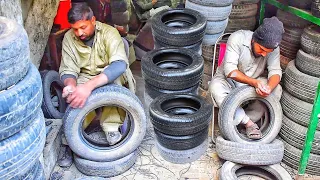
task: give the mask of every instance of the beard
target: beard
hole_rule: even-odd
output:
[[[261,57],[262,55],[257,54],[254,47],[254,43],[252,42],[251,42],[251,47],[254,57],[257,58]]]

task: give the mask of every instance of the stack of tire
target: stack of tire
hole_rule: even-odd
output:
[[[215,44],[217,39],[223,34],[228,23],[228,18],[231,12],[233,0],[186,0],[186,1],[185,7],[188,9],[192,9],[197,11],[201,13],[205,16],[207,20],[207,24],[206,33],[203,39],[203,45],[206,46],[214,45]]]
[[[281,103],[283,111],[283,125],[280,132],[280,137],[282,138],[285,145],[285,152],[283,160],[284,163],[293,168],[297,169],[299,165],[300,155],[301,155],[313,106],[315,95],[320,78],[320,30],[319,26],[313,25],[304,29],[301,39],[301,47],[303,48],[298,51],[296,59],[293,61],[289,62],[284,74],[284,89],[281,100]],[[319,162],[320,156],[320,127],[319,123],[314,138],[312,148],[306,171],[307,173],[315,175],[320,175],[318,168],[320,164]]]
[[[285,32],[282,39],[280,46],[280,55],[281,53],[280,60],[282,69],[285,69],[288,63],[292,60],[296,58],[297,53],[300,48],[300,41],[303,30],[306,27],[311,23],[303,19],[288,12],[286,12],[280,9],[278,9],[277,14],[278,19],[282,22],[283,22]]]
[[[313,0],[303,0],[305,1],[297,0],[292,0],[288,1],[288,3],[289,5],[297,8],[302,9],[310,10],[311,6]]]
[[[96,89],[90,95],[84,107],[75,109],[68,107],[63,118],[64,122],[64,133],[69,146],[74,153],[74,157],[75,165],[79,171],[86,175],[93,176],[110,177],[120,175],[132,167],[135,163],[138,155],[137,150],[143,139],[146,131],[146,116],[142,104],[136,95],[125,87],[119,86],[114,84],[110,84]],[[109,145],[106,141],[105,133],[102,131],[93,132],[96,138],[90,138],[83,128],[83,123],[85,118],[88,113],[100,107],[104,107],[105,106],[109,107],[112,106],[120,107],[127,113],[127,118],[126,129],[124,130],[122,139],[116,145]]]
[[[282,115],[281,106],[277,99],[273,95],[263,98],[257,94],[254,88],[250,86],[242,86],[233,90],[225,99],[219,109],[218,122],[221,134],[224,137],[218,136],[216,142],[216,150],[219,157],[227,161],[220,171],[220,179],[225,180],[236,179],[237,175],[235,174],[237,169],[246,169],[246,174],[253,174],[257,171],[261,171],[261,169],[272,169],[276,165],[278,170],[269,172],[275,177],[290,177],[290,176],[279,164],[283,158],[284,150],[284,146],[282,142],[276,139],[281,127],[282,121]],[[261,139],[255,140],[250,139],[240,131],[241,125],[234,125],[234,116],[236,111],[242,104],[249,100],[260,100],[260,102],[264,103],[269,112],[269,118],[265,118],[263,124],[267,121],[267,125],[262,125],[260,127],[262,134]],[[224,174],[226,172],[234,174],[232,176]],[[230,168],[232,169],[237,168],[230,172]],[[284,174],[279,173],[280,171],[286,173]],[[233,176],[234,178],[229,178]]]
[[[129,32],[129,25],[131,14],[131,8],[130,1],[128,0],[112,0],[111,2],[110,0],[111,15],[112,19],[112,23],[120,26],[124,26],[124,29],[127,31],[125,32]]]
[[[162,47],[167,47],[184,48],[191,49],[201,54],[201,46],[203,38],[205,34],[206,28],[206,18],[200,13],[194,10],[188,9],[180,9],[176,9],[164,10],[154,15],[152,19],[152,32],[154,40],[154,49],[158,49]]]
[[[311,9],[312,15],[314,15],[316,17],[320,18],[320,1],[318,0],[313,0],[312,2]]]
[[[150,103],[157,97],[164,94],[181,93],[188,93],[197,94],[200,81],[203,71],[204,66],[203,59],[199,54],[192,50],[184,48],[172,48],[168,47],[166,48],[156,49],[148,52],[142,59],[141,63],[142,75],[144,79],[145,83],[145,92],[144,97],[146,106],[149,107]]]
[[[200,158],[206,151],[208,147],[208,133],[209,123],[212,117],[212,106],[199,96],[191,94],[181,93],[177,94],[167,94],[157,97],[151,104],[149,110],[150,117],[153,125],[156,138],[156,146],[160,155],[167,161],[178,164],[190,163]]]
[[[46,135],[45,122],[41,109],[42,95],[42,87],[40,75],[36,67],[30,62],[29,51],[29,43],[27,34],[23,27],[17,23],[4,17],[0,17],[0,106],[0,169],[0,179],[45,179],[43,168],[39,161],[39,158],[44,148]]]
[[[232,33],[239,30],[249,30],[253,31],[255,29],[257,20],[256,17],[258,10],[258,6],[259,0],[234,0],[230,16],[229,17],[228,25],[226,28],[225,32],[230,33]]]

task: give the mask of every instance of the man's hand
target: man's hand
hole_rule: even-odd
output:
[[[73,92],[70,93],[67,97],[67,103],[70,103],[70,106],[73,108],[83,108],[83,107],[86,102],[92,91],[92,88],[89,87],[84,84],[80,84],[82,85],[78,85]]]
[[[263,84],[261,81],[257,80],[254,87],[255,87],[256,91],[257,94],[263,97],[268,97],[266,96],[270,95],[271,91],[271,88],[267,85]]]
[[[157,2],[157,0],[152,0],[152,5],[155,5]]]
[[[65,98],[70,94],[75,91],[76,87],[72,85],[68,85],[63,88],[62,97]]]

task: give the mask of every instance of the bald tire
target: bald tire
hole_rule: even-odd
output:
[[[302,50],[299,50],[297,54],[297,57],[295,61],[297,69],[306,74],[320,78],[320,57],[314,56],[310,54],[306,53]]]

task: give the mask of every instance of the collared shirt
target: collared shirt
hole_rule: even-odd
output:
[[[278,74],[281,79],[282,71],[280,65],[280,51],[278,47],[264,57],[260,57],[256,58],[253,53],[251,44],[253,32],[245,30],[240,30],[233,33],[228,39],[226,52],[224,57],[223,64],[218,68],[216,73],[215,78],[226,78],[230,72],[235,70],[239,70],[247,76],[253,78],[257,78],[263,73],[265,68],[267,67],[268,73],[268,79],[273,75]]]
[[[67,74],[74,75],[77,79],[78,83],[84,83],[102,72],[111,62],[119,60],[123,60],[127,63],[127,68],[126,73],[115,80],[115,84],[125,84],[129,81],[134,81],[132,74],[128,66],[128,59],[125,51],[123,42],[119,33],[116,29],[106,24],[96,21],[96,26],[94,40],[92,47],[86,45],[75,35],[73,30],[71,29],[66,33],[63,40],[61,65],[59,70],[60,76]]]

